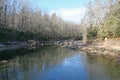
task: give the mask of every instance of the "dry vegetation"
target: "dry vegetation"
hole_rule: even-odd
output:
[[[0,41],[11,40],[27,40],[31,39],[40,40],[63,39],[76,38],[80,38],[81,36],[81,34],[80,27],[72,23],[68,22],[67,22],[63,20],[59,17],[58,18],[54,12],[52,15],[51,15],[46,12],[42,12],[41,9],[37,8],[34,8],[31,4],[29,0],[0,0]]]

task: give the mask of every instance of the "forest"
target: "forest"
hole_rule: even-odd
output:
[[[25,41],[30,39],[39,40],[52,40],[71,39],[82,39],[82,37],[84,42],[85,42],[92,39],[93,40],[99,38],[119,38],[120,36],[120,1],[118,0],[94,0],[88,3],[87,10],[81,22],[80,20],[80,25],[75,24],[64,20],[56,15],[56,13],[50,14],[46,11],[43,12],[39,7],[34,7],[32,6],[30,1],[28,0],[0,0],[0,41]]]
[[[109,38],[107,39],[115,38],[119,38],[120,36],[120,1],[118,0],[96,0],[92,2],[90,2],[88,3],[88,7],[85,15],[81,23],[81,26],[84,27],[83,30],[83,39],[85,43],[87,40],[102,39]]]
[[[55,13],[51,14],[51,15],[46,12],[41,12],[41,9],[37,8],[38,7],[34,8],[29,1],[30,0],[1,0],[0,3],[1,4],[0,7],[0,40],[3,41],[9,40],[9,41],[13,40],[12,41],[16,40],[19,41],[24,41],[29,39],[40,40],[46,40],[57,39],[55,40],[61,39],[78,38],[80,37],[81,33],[79,27],[79,26],[69,22],[63,20],[59,17],[57,17]]]

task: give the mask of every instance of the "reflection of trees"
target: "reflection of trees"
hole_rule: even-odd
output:
[[[68,58],[74,55],[75,52],[74,51],[63,48],[61,48],[49,46],[50,47],[43,47],[33,50],[24,49],[16,50],[12,51],[17,54],[13,57],[13,58],[9,56],[8,60],[12,58],[13,59],[9,61],[8,65],[0,66],[0,80],[35,80],[33,79],[36,75],[38,76],[54,67],[55,67],[62,63],[64,59]],[[114,62],[112,62],[100,57],[96,57],[88,55],[82,54],[82,52],[79,53],[81,53],[80,56],[82,57],[81,59],[83,62],[84,63],[89,75],[89,80],[118,80],[120,79],[119,74],[120,76],[120,71],[117,70],[120,70],[120,65]],[[10,52],[9,50],[8,52]],[[13,56],[12,54],[11,56]]]
[[[0,80],[8,80],[8,76],[7,71],[8,73],[7,65],[4,65],[4,69],[3,67],[0,67]]]
[[[120,78],[119,74],[120,76],[120,70],[119,72],[120,68],[120,65],[119,64],[105,59],[101,57],[97,57],[89,55],[90,56],[86,56],[87,58],[86,57],[87,61],[86,59],[85,63],[90,75],[89,78],[90,76],[90,80],[119,80]]]
[[[44,72],[48,70],[48,69],[60,64],[64,59],[73,55],[74,55],[73,52],[73,51],[67,49],[61,48],[57,48],[53,47],[49,48],[48,47],[44,47],[44,48],[34,50],[28,51],[25,50],[26,55],[18,57],[17,57],[14,59],[10,61],[9,66],[6,67],[8,68],[3,68],[3,69],[7,69],[8,70],[7,72],[4,70],[4,72],[3,74],[1,71],[0,73],[0,77],[3,78],[5,77],[1,77],[2,75],[7,76],[4,74],[5,73],[8,75],[8,79],[4,79],[6,80],[10,79],[13,80],[11,79],[19,80],[23,79],[28,80],[32,80],[30,79],[34,78],[35,74],[41,74],[39,73]],[[21,77],[21,78],[19,77],[20,75]]]

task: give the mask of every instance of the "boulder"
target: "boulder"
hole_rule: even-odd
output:
[[[0,60],[0,64],[5,64],[9,62],[6,60],[2,60],[1,62]]]
[[[28,45],[32,47],[35,46],[36,46],[36,41],[34,40],[28,40]]]

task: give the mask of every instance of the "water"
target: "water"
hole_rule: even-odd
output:
[[[9,50],[1,52],[0,53],[0,60],[8,60],[8,62],[9,63],[0,65],[0,80],[120,80],[120,64],[116,63],[117,62],[112,62],[100,57],[96,57],[88,55],[86,55],[86,53],[79,51],[72,50],[64,48],[48,47],[43,47],[38,49],[33,50],[23,49],[13,50]]]

